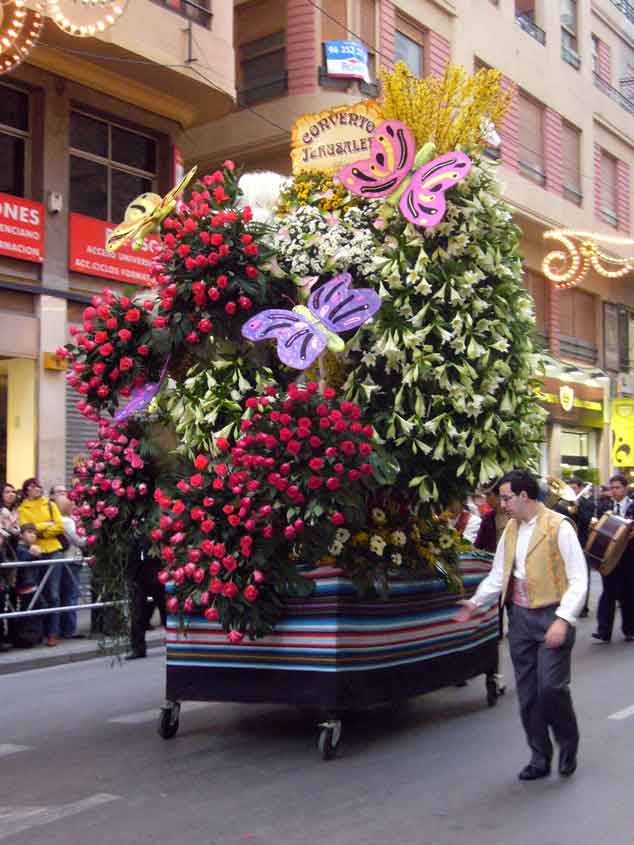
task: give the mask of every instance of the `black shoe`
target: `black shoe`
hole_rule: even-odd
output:
[[[518,778],[523,781],[531,781],[549,776],[551,771],[550,766],[538,766],[532,763],[530,763],[520,771]]]
[[[5,652],[10,651],[12,647],[10,643],[0,642],[0,652]]]
[[[144,658],[147,656],[145,651],[141,652],[134,651],[125,655],[124,659],[127,661],[132,660]]]
[[[560,753],[558,769],[560,776],[565,777],[570,777],[575,771],[577,767],[577,758],[576,753],[567,753],[562,751]]]
[[[579,614],[579,618],[587,618],[589,615],[589,608],[585,606]]]
[[[605,643],[610,643],[610,638],[607,638],[603,636],[597,632],[593,632],[591,636],[592,636],[592,638],[600,642]]]
[[[626,642],[633,642],[634,640],[634,635],[627,635],[624,637],[625,641]]]

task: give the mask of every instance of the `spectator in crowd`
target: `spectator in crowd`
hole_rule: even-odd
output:
[[[609,485],[601,484],[599,490],[596,507],[596,514],[597,518],[601,517],[604,513],[612,511],[613,505],[611,490]]]
[[[16,548],[20,535],[19,519],[17,505],[17,494],[14,486],[8,482],[4,482],[2,489],[2,500],[0,504],[0,531],[7,540],[4,546],[5,554],[9,560],[15,559]]]
[[[495,554],[496,548],[508,520],[507,514],[502,510],[499,498],[499,484],[495,483],[484,491],[488,507],[488,511],[482,515],[482,519],[474,544],[475,547]]]
[[[465,539],[473,543],[476,539],[481,522],[481,518],[477,513],[477,508],[473,506],[473,511],[464,503],[459,500],[454,500],[448,505],[447,510],[449,513],[449,524],[453,526]]]
[[[18,509],[20,525],[28,523],[34,525],[37,533],[37,545],[41,552],[41,560],[53,560],[62,557],[62,544],[59,537],[64,534],[64,525],[57,505],[42,494],[42,486],[37,478],[28,478],[23,485],[23,500]],[[44,586],[44,599],[49,608],[59,608],[60,594],[61,566],[52,566]],[[44,628],[47,645],[56,646],[59,640],[60,622],[60,613],[52,612],[44,617]],[[42,573],[46,573],[46,567],[41,567]]]
[[[10,569],[0,568],[0,614],[8,612],[10,594],[15,584],[15,569]],[[11,647],[9,639],[9,627],[6,620],[0,618],[0,652],[8,651]],[[7,564],[6,549],[9,541],[4,534],[0,532],[0,564]]]
[[[592,520],[595,514],[595,507],[593,498],[581,495],[587,485],[580,479],[575,477],[569,481],[569,485],[574,491],[577,497],[576,507],[571,508],[571,516],[576,525],[578,538],[581,546],[584,550],[588,539]],[[591,571],[588,563],[588,588],[585,599],[584,605],[579,615],[581,617],[587,617],[589,613],[590,576]]]
[[[35,565],[17,568],[16,577],[16,610],[21,611],[29,608],[42,576],[40,571],[46,568]],[[43,623],[41,614],[16,619],[12,626],[12,637],[14,645],[21,647],[31,647],[40,643],[43,635]],[[41,549],[37,542],[38,536],[36,526],[31,523],[24,523],[21,527],[20,539],[17,545],[17,558],[19,562],[39,561],[43,557]],[[44,601],[40,601],[31,609],[41,609]]]
[[[64,527],[64,536],[68,547],[64,551],[64,557],[81,559],[86,542],[86,538],[78,534],[76,523],[72,515],[73,503],[67,498],[65,485],[55,485],[51,490],[51,495],[61,514]],[[81,570],[81,560],[76,563],[70,563],[63,566],[60,581],[60,607],[76,605],[79,597],[79,582]],[[67,611],[60,614],[60,631],[62,638],[67,639],[84,637],[77,630],[77,611]]]
[[[124,659],[132,660],[146,657],[146,629],[155,605],[159,609],[162,626],[166,625],[166,611],[164,586],[158,581],[158,573],[161,568],[160,561],[148,555],[149,545],[145,535],[140,533],[134,537],[130,547],[127,576],[130,596],[130,651]],[[154,604],[148,604],[147,596],[152,596]]]

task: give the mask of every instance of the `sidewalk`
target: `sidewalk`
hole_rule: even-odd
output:
[[[108,655],[100,648],[99,639],[82,639],[60,640],[58,645],[54,647],[43,645],[30,648],[14,648],[7,652],[0,653],[0,675],[15,673],[32,669],[41,668],[97,658],[109,659]],[[165,633],[163,629],[147,631],[146,640],[147,650],[163,648],[165,640]]]

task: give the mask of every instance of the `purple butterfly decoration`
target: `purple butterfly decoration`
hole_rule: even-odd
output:
[[[134,414],[141,412],[150,404],[152,400],[157,394],[164,380],[169,362],[169,357],[164,365],[157,382],[149,382],[140,387],[134,388],[127,404],[121,409],[117,413],[113,418],[113,422],[119,423],[127,419]]]
[[[311,293],[306,306],[298,305],[293,310],[269,309],[261,312],[247,321],[242,328],[242,336],[254,342],[270,339],[277,339],[277,353],[281,361],[289,367],[302,370],[310,366],[326,347],[334,351],[343,351],[345,344],[338,334],[355,329],[372,318],[382,305],[379,295],[371,289],[350,289],[351,277],[349,273],[341,273]]]
[[[399,204],[401,212],[410,223],[420,227],[431,228],[440,223],[446,212],[445,192],[468,174],[472,166],[470,158],[462,152],[456,151],[444,154],[434,159],[410,174],[415,161],[415,141],[411,130],[400,121],[392,120],[378,124],[372,135],[369,158],[359,160],[342,168],[337,175],[340,182],[352,193],[368,199],[387,197],[401,186],[405,185]]]

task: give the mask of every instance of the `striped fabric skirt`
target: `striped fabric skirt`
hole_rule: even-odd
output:
[[[196,615],[189,616],[182,632],[177,617],[167,617],[167,699],[174,701],[191,700],[279,702],[333,711],[402,699],[464,680],[482,673],[490,675],[497,671],[498,607],[490,608],[466,624],[453,621],[457,598],[441,580],[410,581],[393,579],[388,599],[359,599],[355,586],[336,569],[324,566],[309,573],[316,583],[313,594],[308,598],[288,599],[284,616],[270,635],[258,640],[231,644],[219,625]],[[471,553],[462,556],[461,567],[467,598],[491,568],[491,555]]]

